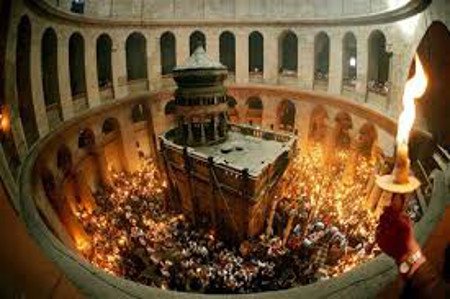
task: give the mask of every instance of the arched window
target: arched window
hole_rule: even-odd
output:
[[[291,31],[286,31],[281,34],[279,38],[279,70],[281,74],[287,75],[296,74],[298,69],[298,39],[296,34]]]
[[[41,44],[41,58],[42,82],[44,95],[44,99],[47,109],[48,118],[50,123],[54,121],[58,123],[62,119],[60,103],[60,95],[59,86],[58,69],[57,46],[57,37],[55,31],[51,28],[47,28],[44,33]]]
[[[171,115],[175,114],[176,110],[176,104],[175,100],[170,100],[165,106],[165,115]]]
[[[368,157],[372,154],[372,150],[378,139],[378,133],[376,128],[374,124],[372,123],[367,122],[359,128],[358,139],[358,149],[360,153]]]
[[[369,53],[368,76],[368,86],[369,90],[379,93],[383,93],[384,94],[388,92],[388,87],[386,83],[389,81],[389,72],[390,56],[386,49],[386,39],[384,34],[380,30],[375,30],[370,34],[369,39]]]
[[[146,107],[142,104],[136,104],[132,109],[132,119],[133,123],[141,122],[143,121],[147,121],[147,115],[148,115]]]
[[[63,145],[58,149],[57,154],[57,167],[63,174],[67,174],[72,168],[72,155],[70,151],[66,145]]]
[[[140,33],[134,32],[127,38],[126,45],[126,55],[127,73],[127,77],[128,81],[147,79],[147,67],[146,40],[144,36]]]
[[[170,32],[165,32],[160,39],[160,43],[162,75],[166,75],[171,73],[173,69],[176,65],[176,40],[174,34]]]
[[[246,101],[247,106],[246,121],[251,125],[256,124],[260,125],[262,123],[262,119],[263,111],[264,109],[262,100],[258,97],[254,96],[256,97],[252,97],[248,98],[247,103]]]
[[[296,109],[295,105],[292,101],[288,100],[283,100],[280,104],[278,108],[278,120],[280,128],[280,129],[290,131],[294,131],[295,127],[296,113]]]
[[[344,111],[339,111],[341,112],[338,112],[335,118],[335,123],[336,121],[335,128],[335,143],[336,147],[341,148],[349,148],[351,143],[351,140],[350,131],[353,127],[353,122],[351,117],[350,114]]]
[[[249,71],[252,73],[262,73],[264,69],[264,39],[261,33],[257,31],[253,31],[249,36]]]
[[[228,107],[232,109],[236,107],[237,106],[237,102],[235,98],[230,96],[228,96],[227,99],[227,103]]]
[[[39,138],[39,133],[36,120],[34,107],[32,99],[30,59],[31,51],[31,24],[28,17],[24,15],[21,19],[17,29],[16,60],[16,79],[19,113],[27,144],[30,146],[36,142]]]
[[[91,147],[95,145],[95,136],[91,129],[84,129],[80,131],[78,139],[78,146],[80,149],[87,148]]]
[[[230,122],[234,123],[238,123],[239,121],[239,114],[237,108],[237,102],[235,98],[230,96],[227,96],[227,104],[229,109],[228,110],[228,114]]]
[[[235,37],[232,32],[227,31],[223,32],[220,36],[219,42],[220,52],[220,62],[228,68],[228,71],[234,73],[236,68],[236,48]]]
[[[355,35],[351,31],[345,34],[343,41],[343,52],[342,56],[343,74],[343,85],[355,87],[357,76],[357,43]]]
[[[206,38],[204,34],[200,31],[194,31],[190,36],[190,55],[192,55],[195,50],[200,46],[202,46],[205,50],[206,52]]]
[[[108,88],[112,86],[112,41],[109,35],[103,34],[98,37],[96,45],[97,65],[98,82],[98,86],[102,89],[104,88]]]
[[[80,33],[73,33],[69,40],[69,55],[70,77],[71,89],[73,98],[86,93],[85,65],[85,47],[84,40]]]
[[[56,190],[56,185],[54,176],[50,170],[46,168],[47,169],[42,170],[41,173],[41,179],[43,188],[46,195],[55,210],[57,207],[54,201],[54,193]]]
[[[106,135],[119,131],[119,124],[116,118],[109,118],[105,120],[102,126],[102,132],[105,136]]]
[[[315,79],[321,81],[328,81],[329,70],[330,48],[330,40],[328,35],[324,32],[321,32],[316,35],[315,40],[315,49],[314,47],[315,55]]]
[[[313,110],[311,114],[310,121],[309,131],[308,136],[308,140],[314,142],[324,142],[327,132],[327,122],[329,118],[328,114],[326,110],[322,105],[317,105]]]
[[[71,12],[80,14],[84,14],[85,4],[85,0],[72,0],[71,5]]]

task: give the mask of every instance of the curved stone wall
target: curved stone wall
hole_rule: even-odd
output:
[[[6,102],[1,108],[4,116],[10,121],[10,131],[5,134],[0,152],[2,178],[31,234],[46,254],[84,294],[96,297],[153,297],[170,298],[190,295],[161,291],[109,276],[90,265],[71,250],[77,246],[59,219],[48,199],[38,173],[53,177],[54,183],[70,193],[76,182],[95,190],[96,182],[107,179],[106,168],[135,170],[140,152],[152,153],[156,152],[155,137],[174,124],[171,101],[173,84],[168,70],[172,64],[182,63],[189,55],[193,35],[204,39],[208,54],[215,60],[221,60],[221,40],[224,33],[234,41],[235,69],[228,82],[233,107],[230,117],[240,121],[275,129],[289,130],[298,133],[301,138],[307,136],[311,113],[317,105],[324,105],[329,115],[329,125],[333,126],[334,116],[342,110],[350,114],[354,123],[353,135],[365,121],[376,123],[379,134],[379,145],[388,153],[392,152],[392,140],[399,101],[413,56],[424,35],[434,21],[450,28],[450,3],[445,0],[426,1],[298,0],[260,1],[152,0],[86,1],[86,16],[68,13],[70,1],[58,1],[62,6],[55,8],[56,1],[14,0],[11,4],[11,13],[5,48],[4,86]],[[312,285],[277,293],[288,298],[308,295],[338,297],[359,296],[374,297],[396,274],[394,266],[387,258],[381,257],[332,281]],[[449,183],[438,170],[434,175],[434,186],[426,186],[434,190],[427,213],[415,229],[422,243],[434,228],[444,209]],[[381,93],[371,87],[371,40],[380,33],[384,38],[384,49],[391,59],[388,75],[389,91]],[[356,43],[356,79],[349,83],[346,76],[346,40],[352,34]],[[316,49],[328,44],[328,80],[316,77]],[[294,109],[295,121],[281,121],[280,107]],[[284,42],[297,45],[297,51],[283,54]],[[445,162],[436,159],[424,174],[435,168],[444,168]],[[86,171],[84,179],[78,178],[73,170],[69,180],[67,169]],[[126,161],[122,163],[115,159],[105,162],[105,155],[115,155]],[[296,64],[286,63],[282,56],[296,57]],[[259,58],[249,57],[253,49],[259,49]],[[32,107],[33,115],[26,115],[24,107]],[[257,295],[262,298],[275,296],[269,293]],[[86,136],[86,141],[80,142],[80,135]],[[132,65],[140,70],[129,71]]]
[[[128,19],[132,18],[150,20],[182,20],[241,19],[250,18],[255,20],[260,19],[313,19],[327,20],[332,19],[340,19],[371,14],[376,15],[397,10],[405,7],[414,8],[416,4],[422,2],[411,0],[325,0],[319,1],[297,0],[280,0],[276,1],[254,0],[211,1],[201,0],[176,0],[172,1],[156,0],[121,0],[117,1],[103,0],[86,0],[82,6],[84,10],[83,14],[92,17],[105,17],[119,19]],[[73,1],[69,0],[58,1],[52,0],[45,0],[51,5],[63,11],[70,12],[74,10]]]
[[[122,168],[132,171],[137,168],[139,151],[154,155],[156,150],[153,130],[166,130],[171,123],[160,123],[157,112],[170,103],[171,93],[146,93],[136,97],[131,97],[96,108],[67,122],[46,137],[39,141],[24,162],[19,184],[20,212],[29,231],[46,255],[62,269],[67,277],[86,295],[92,297],[146,298],[155,296],[159,298],[188,297],[208,297],[206,296],[175,293],[152,288],[111,276],[100,270],[93,267],[76,253],[76,248],[82,246],[83,234],[74,224],[68,211],[74,188],[81,192],[87,188],[94,192],[98,180],[107,180],[107,173],[110,168]],[[341,99],[293,90],[255,86],[248,88],[230,86],[229,93],[236,101],[237,117],[246,119],[249,108],[242,107],[251,98],[259,97],[263,105],[261,125],[280,124],[277,106],[284,105],[285,100],[293,103],[296,111],[294,124],[287,130],[297,130],[301,140],[306,134],[304,127],[308,128],[312,110],[319,106],[325,108],[330,117],[329,126],[334,127],[333,116],[340,112],[349,113],[354,122],[354,128],[356,132],[364,121],[375,124],[379,132],[379,143],[391,143],[396,125],[387,117],[363,106]],[[321,297],[325,296],[335,298],[353,296],[373,297],[396,276],[396,268],[392,261],[383,255],[335,279],[276,293],[287,298],[302,296]],[[443,174],[436,173],[432,198],[426,214],[416,227],[420,241],[424,241],[441,217],[446,203],[446,185]],[[56,191],[49,199],[49,176],[52,176],[52,183]],[[124,164],[120,165],[115,164],[114,156],[122,156]],[[271,298],[272,293],[257,294],[259,298]],[[59,200],[60,204],[55,205],[54,199]],[[88,200],[79,204],[89,205]],[[135,147],[137,141],[141,144]],[[67,229],[72,224],[72,229]]]
[[[169,71],[172,65],[180,64],[187,58],[196,38],[200,37],[206,45],[207,52],[215,60],[230,61],[223,49],[231,49],[224,41],[232,42],[234,53],[234,70],[227,84],[255,84],[276,85],[342,96],[350,100],[375,109],[392,117],[396,116],[400,97],[413,54],[420,40],[432,21],[439,20],[448,24],[448,17],[443,13],[449,4],[444,1],[435,1],[430,5],[417,1],[407,1],[406,6],[419,3],[424,11],[410,10],[415,16],[399,21],[395,18],[383,21],[369,22],[362,17],[360,25],[342,23],[333,25],[322,21],[310,25],[297,20],[286,22],[275,19],[258,23],[235,20],[227,23],[212,20],[207,22],[198,21],[167,23],[160,21],[151,23],[92,19],[62,13],[41,1],[23,0],[14,2],[7,41],[5,73],[14,75],[6,77],[6,104],[11,116],[11,134],[20,157],[24,156],[35,140],[25,137],[34,135],[27,131],[34,131],[40,139],[53,130],[62,122],[67,121],[87,110],[126,96],[148,91],[169,90],[174,87]],[[383,76],[378,78],[373,76],[377,54],[371,50],[371,43],[380,40],[389,63]],[[24,123],[21,113],[24,98],[34,110],[34,127]],[[18,46],[17,34],[22,23],[29,24],[28,48]],[[23,76],[28,67],[17,64],[17,57],[29,57],[30,81],[19,82],[15,80],[16,76]],[[349,58],[355,58],[355,78],[349,78]],[[357,48],[349,52],[346,42],[349,35],[354,37]],[[297,51],[284,50],[295,42]],[[373,85],[379,78],[384,84],[381,88]],[[295,65],[291,63],[293,57],[297,57]],[[28,90],[28,96],[23,95],[24,90]],[[321,64],[325,56],[326,64]]]

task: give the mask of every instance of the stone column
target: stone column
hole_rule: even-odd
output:
[[[402,108],[401,100],[403,95],[404,84],[406,83],[407,78],[407,74],[402,67],[403,66],[409,65],[409,57],[403,53],[394,53],[390,59],[390,71],[388,81],[392,83],[388,95],[386,111],[389,115],[393,117],[397,117],[399,112]]]
[[[205,125],[204,120],[203,118],[201,125],[201,143],[204,144],[206,143]]]
[[[114,93],[114,98],[119,99],[125,97],[128,93],[126,82],[126,63],[125,40],[126,38],[121,35],[116,36],[111,36],[113,42],[112,51],[112,81]]]
[[[151,36],[148,38],[147,47],[148,66],[149,82],[149,90],[154,91],[159,90],[162,81],[161,66],[160,32],[151,32]]]
[[[314,71],[314,35],[303,32],[298,35],[299,41],[299,61],[298,59],[299,67],[299,75],[301,79],[300,86],[302,89],[311,90],[313,89]]]
[[[342,38],[341,33],[342,32],[338,31],[331,34],[330,43],[330,63],[328,92],[332,94],[339,95],[341,94],[342,84],[343,60],[342,57]]]
[[[300,149],[306,149],[306,148],[308,144],[308,137],[310,126],[310,118],[312,110],[313,109],[311,105],[303,105],[297,109],[296,123],[296,127],[298,131],[299,139],[298,145]]]
[[[183,28],[174,33],[176,37],[176,55],[177,59],[176,60],[178,65],[183,65],[186,60],[189,56],[189,32],[188,30]]]
[[[60,96],[62,115],[63,113],[63,119],[66,120],[71,119],[74,115],[74,108],[72,98],[70,82],[69,57],[69,38],[67,34],[63,33],[62,35],[58,35],[57,59],[58,65],[58,76]]]
[[[188,142],[186,143],[191,144],[192,144],[194,140],[194,138],[192,128],[192,122],[189,118],[188,123]]]
[[[122,149],[125,160],[125,164],[127,172],[134,172],[140,169],[140,161],[138,153],[135,144],[136,139],[133,124],[131,121],[131,111],[128,109],[123,109],[118,116],[118,118],[120,125],[122,144],[123,148]]]
[[[268,28],[264,33],[264,70],[263,77],[265,83],[273,84],[277,83],[278,75],[278,39],[277,32]]]
[[[98,83],[97,65],[96,48],[96,40],[92,33],[85,35],[85,72],[86,88],[88,103],[90,108],[100,105],[100,97]]]
[[[102,182],[102,183],[106,185],[110,185],[111,183],[111,178],[110,173],[108,167],[108,163],[106,158],[105,151],[103,145],[98,145],[94,150],[98,165]]]
[[[268,129],[273,124],[274,128],[277,128],[277,109],[280,102],[280,99],[271,98],[266,96],[261,96],[261,99],[263,103],[263,109],[264,107],[262,118],[262,122],[261,127]]]
[[[162,77],[161,72],[161,57],[160,38],[160,34],[157,32],[152,32],[148,39],[147,46],[148,76],[149,90],[151,91],[155,91],[160,89]]]
[[[217,140],[219,139],[219,133],[218,129],[219,121],[219,116],[217,115],[215,116],[214,117],[214,139]]]
[[[44,94],[42,84],[41,56],[41,36],[42,36],[40,28],[33,28],[36,30],[32,30],[31,45],[30,70],[32,99],[37,126],[39,133],[40,137],[45,136],[49,131],[49,126],[44,98]]]
[[[357,72],[356,93],[357,99],[361,102],[365,102],[367,93],[368,61],[369,57],[368,56],[368,32],[363,31],[356,33],[357,45]]]
[[[235,75],[236,79],[236,83],[241,84],[245,84],[249,82],[249,49],[248,36],[247,32],[240,32],[240,30],[236,36],[236,73]]]
[[[214,61],[220,62],[220,53],[219,36],[219,32],[216,30],[209,29],[206,33],[206,37],[207,41],[206,40],[207,48],[207,55]]]
[[[4,78],[5,87],[4,89],[5,101],[10,111],[10,119],[11,133],[22,161],[28,153],[28,149],[19,113],[16,89],[16,55],[17,33],[17,26],[18,20],[11,18],[11,24],[15,24],[8,32],[7,44],[6,45],[7,48],[5,58],[5,74],[10,74]]]
[[[16,182],[9,166],[7,158],[2,146],[0,146],[0,176],[11,201],[10,202],[17,211],[19,208],[19,203],[16,196],[18,191]]]

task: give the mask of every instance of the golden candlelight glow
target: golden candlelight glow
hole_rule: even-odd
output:
[[[415,57],[415,75],[411,79],[407,81],[402,99],[403,109],[399,117],[398,126],[398,130],[396,140],[397,145],[396,158],[396,162],[393,175],[395,184],[405,184],[409,182],[409,165],[410,163],[408,155],[408,143],[410,135],[416,116],[416,110],[415,99],[420,98],[425,93],[428,83],[428,79],[426,75],[422,64],[417,54]]]
[[[257,238],[245,241],[239,246],[228,246],[216,236],[214,229],[195,228],[184,215],[166,208],[164,192],[169,184],[159,173],[155,163],[150,160],[143,166],[141,171],[132,174],[112,173],[112,186],[95,195],[96,205],[94,211],[88,211],[81,205],[76,215],[90,238],[90,243],[77,242],[78,249],[93,265],[102,269],[108,273],[148,285],[165,289],[214,293],[247,293],[288,288],[338,276],[377,255],[379,251],[375,243],[374,235],[377,219],[366,207],[367,185],[376,171],[378,160],[358,154],[358,163],[355,168],[353,184],[343,184],[342,177],[349,174],[345,170],[355,149],[337,149],[332,163],[322,164],[326,146],[314,144],[306,151],[299,151],[278,185],[274,198],[272,220],[267,223],[267,230]]]
[[[410,133],[416,117],[416,110],[415,99],[422,97],[426,90],[428,83],[428,79],[426,75],[422,64],[417,54],[415,57],[415,75],[406,83],[403,97],[402,101],[403,105],[403,110],[399,118],[399,122],[397,136],[397,144],[407,144],[408,142]]]

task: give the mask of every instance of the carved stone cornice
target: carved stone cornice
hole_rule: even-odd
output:
[[[287,18],[283,19],[275,18],[271,20],[266,18],[258,19],[245,18],[219,19],[210,20],[204,19],[187,20],[180,19],[166,20],[127,18],[122,18],[94,17],[83,15],[79,15],[63,11],[42,0],[24,0],[27,5],[35,12],[41,15],[45,18],[50,18],[56,22],[67,23],[71,23],[77,26],[83,25],[87,26],[104,27],[175,27],[203,26],[207,27],[240,25],[251,26],[277,26],[281,27],[290,26],[344,26],[367,25],[392,23],[412,16],[423,11],[431,4],[431,0],[411,0],[402,6],[395,9],[378,13],[346,17],[328,18],[305,18],[299,19]]]

